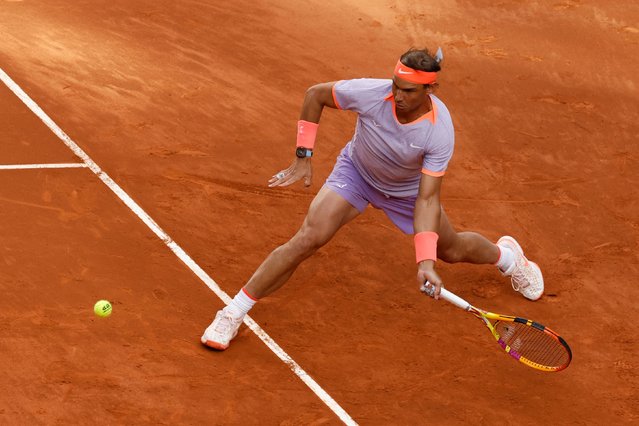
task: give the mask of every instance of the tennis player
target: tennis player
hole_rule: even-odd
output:
[[[437,259],[450,263],[494,264],[504,276],[510,277],[514,289],[530,300],[538,300],[544,292],[543,278],[539,267],[525,257],[523,250],[514,238],[504,235],[495,244],[478,233],[455,231],[440,204],[440,189],[454,146],[454,130],[450,114],[444,103],[434,95],[442,57],[440,49],[434,56],[427,50],[411,49],[402,55],[396,65],[392,79],[358,79],[318,84],[307,89],[298,123],[296,156],[289,167],[276,173],[269,181],[269,187],[285,187],[303,179],[305,186],[311,185],[312,171],[311,163],[319,121],[324,107],[355,111],[358,117],[354,135],[339,154],[334,169],[312,202],[301,228],[289,241],[272,251],[228,306],[219,311],[201,338],[203,344],[218,350],[225,350],[236,335],[244,317],[257,301],[275,291],[285,284],[299,265],[329,241],[340,228],[362,213],[369,204],[383,211],[402,232],[414,235],[418,289],[427,279],[435,288],[435,296],[439,296],[442,282],[434,267]]]

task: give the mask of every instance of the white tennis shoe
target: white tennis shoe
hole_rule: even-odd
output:
[[[205,331],[201,338],[201,342],[205,345],[214,349],[222,351],[228,348],[231,340],[236,336],[243,321],[243,316],[238,317],[234,316],[225,306],[225,308],[217,312],[214,320]]]
[[[502,275],[511,277],[512,286],[514,290],[519,292],[528,299],[533,300],[538,300],[542,295],[544,291],[544,280],[540,269],[536,263],[528,260],[525,256],[522,248],[513,237],[507,236],[503,236],[498,241],[496,245],[511,249],[514,254],[515,260],[512,266],[506,271],[502,271]]]

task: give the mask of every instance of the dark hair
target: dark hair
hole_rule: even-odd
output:
[[[426,48],[421,49],[412,48],[400,56],[400,61],[405,65],[416,70],[430,72],[437,72],[441,70],[441,67],[435,58]]]

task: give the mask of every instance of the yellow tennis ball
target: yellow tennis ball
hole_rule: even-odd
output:
[[[106,300],[100,300],[94,304],[94,312],[97,316],[102,317],[108,317],[112,312],[112,306],[110,302]]]

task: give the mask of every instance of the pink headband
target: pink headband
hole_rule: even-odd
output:
[[[399,59],[394,70],[394,75],[402,79],[413,83],[424,84],[432,84],[436,82],[437,72],[428,72],[416,70],[404,65]]]

